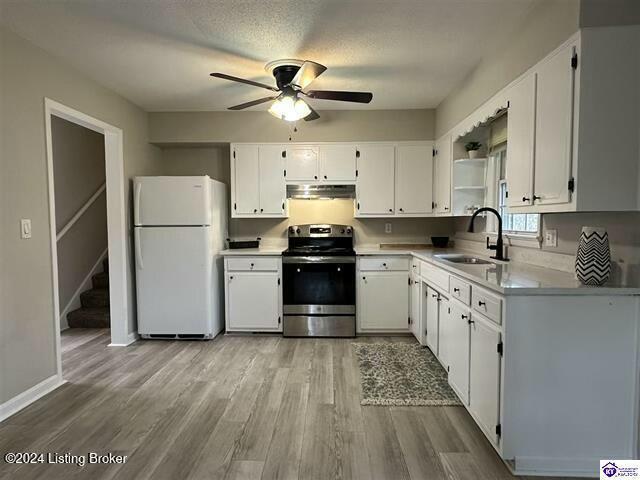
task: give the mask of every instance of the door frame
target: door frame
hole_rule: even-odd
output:
[[[58,277],[54,179],[51,117],[55,116],[104,135],[106,187],[109,264],[111,340],[110,346],[125,346],[136,340],[136,336],[128,334],[129,316],[129,297],[128,286],[131,282],[127,259],[126,230],[126,209],[124,175],[123,140],[123,130],[45,97],[44,102],[48,190],[50,238],[52,265],[53,304],[55,324],[57,368],[58,376],[62,379],[60,317]]]

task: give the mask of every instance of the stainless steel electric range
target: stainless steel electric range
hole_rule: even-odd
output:
[[[283,335],[291,337],[354,337],[356,332],[355,252],[353,248],[353,230],[350,225],[290,225],[288,232],[288,248],[283,254]]]

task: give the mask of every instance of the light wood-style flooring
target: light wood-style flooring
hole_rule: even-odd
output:
[[[127,348],[108,347],[109,331],[73,329],[62,333],[64,375],[68,383],[0,424],[0,453],[12,452],[109,453],[128,455],[124,465],[7,465],[0,457],[0,478],[5,479],[260,479],[455,479],[485,480],[513,478],[463,407],[389,407],[361,406],[359,402],[359,375],[352,342],[409,342],[410,337],[371,337],[354,339],[292,339],[275,336],[221,336],[210,342],[141,341]]]

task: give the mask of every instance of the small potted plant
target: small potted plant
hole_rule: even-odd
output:
[[[468,142],[465,146],[465,148],[468,153],[469,159],[473,159],[477,158],[479,149],[482,145],[482,144],[478,142],[472,141],[473,142]]]

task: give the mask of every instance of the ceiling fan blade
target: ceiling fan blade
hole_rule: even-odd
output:
[[[277,96],[269,96],[271,97],[266,97],[262,98],[252,101],[237,105],[230,107],[228,107],[228,110],[240,110],[253,106],[257,105],[273,100],[274,100],[279,97]]]
[[[373,97],[372,92],[358,92],[340,91],[318,90],[311,90],[305,94],[311,98],[317,99],[332,100],[361,103],[370,103]]]
[[[301,89],[305,88],[310,84],[328,68],[318,63],[306,60],[302,65],[290,83],[291,85],[295,85]]]
[[[266,89],[277,92],[279,91],[277,88],[258,82],[228,75],[226,74],[214,72],[215,73],[210,73],[210,76],[223,79],[232,81],[246,84]]]
[[[306,121],[312,121],[317,119],[321,117],[320,116],[317,111],[315,111],[310,105],[309,107],[311,111],[312,112],[303,119]]]

